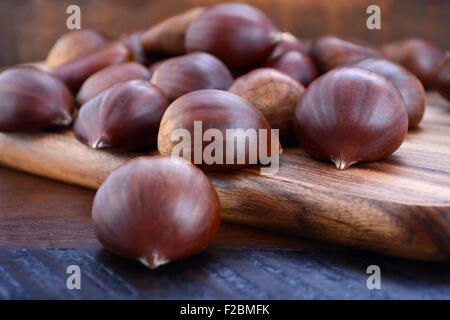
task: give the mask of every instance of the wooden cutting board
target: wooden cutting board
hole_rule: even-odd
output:
[[[281,158],[278,175],[261,176],[258,167],[252,167],[237,171],[208,173],[220,196],[223,220],[363,249],[409,259],[442,261],[450,259],[450,105],[436,94],[427,94],[427,107],[424,119],[419,128],[410,132],[400,149],[384,161],[353,166],[344,171],[337,170],[332,164],[313,160],[299,148],[287,148]],[[71,131],[59,133],[0,134],[0,164],[42,176],[93,189],[98,188],[112,170],[137,154],[115,153],[92,150],[76,141]]]

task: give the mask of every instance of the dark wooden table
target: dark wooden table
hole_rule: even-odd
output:
[[[339,247],[334,247],[306,240],[278,235],[223,222],[219,235],[208,249],[197,257],[173,263],[156,270],[149,270],[138,263],[120,258],[105,251],[96,240],[90,220],[90,211],[94,192],[0,167],[0,299],[220,299],[446,299],[450,299],[450,265],[446,263],[427,263],[402,260]],[[381,290],[369,290],[366,286],[366,267],[374,264],[381,267]],[[70,265],[78,265],[81,269],[81,290],[69,290],[66,286],[67,277],[66,268]]]

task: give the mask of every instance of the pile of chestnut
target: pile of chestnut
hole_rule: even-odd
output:
[[[75,137],[90,148],[135,151],[158,147],[161,156],[137,158],[116,169],[99,189],[95,197],[92,214],[97,236],[106,248],[122,256],[138,259],[151,268],[198,253],[209,244],[217,232],[220,222],[220,205],[217,193],[203,171],[186,160],[169,156],[177,142],[171,140],[174,129],[193,131],[195,121],[202,121],[204,131],[214,128],[223,132],[227,129],[279,129],[279,142],[290,145],[296,138],[302,148],[314,158],[335,162],[337,169],[345,169],[354,163],[380,160],[397,150],[405,138],[408,129],[420,124],[425,108],[425,88],[436,88],[446,99],[450,99],[450,59],[443,50],[427,40],[412,38],[388,44],[379,49],[357,40],[347,40],[332,36],[319,37],[310,46],[291,34],[280,31],[266,15],[255,7],[240,3],[222,3],[208,8],[196,7],[165,20],[146,30],[131,31],[112,41],[99,32],[87,29],[65,33],[56,43],[48,55],[45,70],[32,67],[11,68],[0,74],[0,131],[7,132],[73,127]],[[204,170],[230,170],[243,166],[210,164],[200,166]]]

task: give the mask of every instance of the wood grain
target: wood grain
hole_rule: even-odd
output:
[[[0,249],[0,299],[189,299],[395,299],[450,299],[450,281],[449,264],[408,261],[347,250],[343,248],[328,248],[324,250],[236,249],[223,249],[211,248],[192,258],[172,263],[152,271],[137,262],[118,257],[98,248],[80,249],[61,249],[15,248],[11,249]],[[366,268],[375,262],[383,272],[381,290],[368,290],[366,284],[367,279]],[[81,290],[67,290],[66,283],[68,276],[65,269],[71,265],[78,265],[82,271]],[[169,307],[165,313],[167,319],[178,319],[179,315]]]
[[[91,220],[91,208],[95,192],[85,188],[81,188],[56,181],[5,168],[0,166],[0,248],[102,248],[96,237]],[[228,248],[317,248],[324,247],[321,243],[290,236],[285,236],[232,223],[224,222],[221,226],[219,233],[210,246],[219,249]]]
[[[424,121],[417,130],[411,131],[401,148],[393,155],[384,161],[356,166],[344,171],[338,171],[330,164],[313,160],[298,148],[287,149],[282,157],[279,174],[271,176],[260,176],[258,168],[253,167],[231,172],[208,173],[219,194],[221,201],[223,219],[229,221],[348,246],[356,247],[404,258],[424,260],[448,260],[450,256],[450,139],[450,108],[438,95],[429,95]],[[136,155],[130,154],[117,154],[89,149],[74,139],[71,131],[62,133],[0,134],[0,163],[11,167],[58,180],[95,189],[101,184],[113,169]]]
[[[343,248],[321,245],[317,242],[271,233],[226,222],[222,223],[219,233],[209,248],[198,256],[186,260],[175,262],[157,270],[149,270],[136,261],[120,258],[104,250],[95,238],[89,214],[94,191],[77,187],[10,169],[0,167],[0,299],[154,299],[158,298],[177,299],[254,299],[264,297],[274,299],[450,299],[450,264],[409,261]],[[366,267],[373,264],[379,265],[382,271],[382,290],[366,290]],[[66,268],[74,263],[82,269],[82,290],[66,290],[67,275]]]

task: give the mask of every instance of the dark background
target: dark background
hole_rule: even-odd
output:
[[[446,0],[297,0],[246,0],[279,20],[286,31],[290,31],[301,38],[310,39],[325,33],[331,33],[343,36],[353,36],[362,38],[372,43],[379,44],[407,36],[419,36],[431,39],[447,50],[450,50],[450,1]],[[147,27],[169,16],[196,5],[208,5],[225,1],[210,0],[5,0],[0,0],[0,66],[41,60],[45,59],[47,53],[57,38],[66,31],[66,7],[71,4],[78,4],[81,9],[82,28],[92,28],[101,30],[110,36],[117,37],[124,31],[138,27]],[[366,8],[373,3],[381,7],[381,30],[367,30],[366,25]]]

